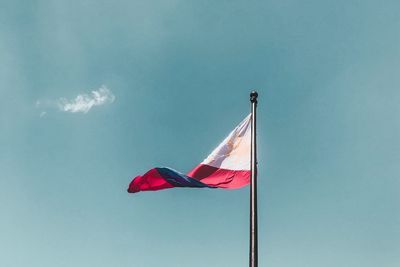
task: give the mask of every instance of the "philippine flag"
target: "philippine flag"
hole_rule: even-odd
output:
[[[135,193],[141,191],[152,191],[170,188],[179,187],[206,188],[216,188],[235,189],[243,187],[250,183],[250,162],[251,140],[251,113],[224,139],[224,140],[207,158],[192,170],[185,175],[177,171],[167,167],[161,167],[153,168],[143,175],[135,177],[130,184],[128,190],[129,193]]]

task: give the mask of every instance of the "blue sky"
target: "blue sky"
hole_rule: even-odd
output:
[[[400,22],[398,1],[43,1],[0,1],[0,262],[0,266],[17,267],[78,266],[192,267],[219,266],[239,267],[248,265],[248,187],[239,190],[175,189],[131,195],[125,192],[131,178],[157,166],[168,166],[184,172],[198,164],[249,112],[248,92],[255,87],[259,92],[258,126],[259,154],[259,266],[295,267],[396,267],[400,265],[400,104]]]

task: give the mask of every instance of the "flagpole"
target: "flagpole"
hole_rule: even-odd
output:
[[[251,267],[258,267],[258,234],[257,211],[257,174],[256,133],[256,111],[258,94],[255,90],[250,93],[251,111],[251,166],[251,171],[250,194],[250,242],[249,265]]]

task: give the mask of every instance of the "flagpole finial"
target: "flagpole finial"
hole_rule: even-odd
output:
[[[254,102],[257,103],[258,94],[257,91],[253,90],[254,91],[251,91],[250,96],[250,100],[253,104]]]

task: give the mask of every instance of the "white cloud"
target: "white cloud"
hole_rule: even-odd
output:
[[[82,94],[78,95],[75,99],[71,100],[67,100],[66,98],[60,98],[57,102],[58,107],[61,111],[70,112],[74,113],[79,112],[87,113],[93,106],[98,106],[106,104],[111,103],[115,100],[115,97],[109,89],[105,86],[101,86],[98,90],[94,90],[89,94]]]
[[[111,91],[107,87],[103,85],[98,89],[93,91],[89,94],[80,94],[73,99],[69,100],[65,98],[60,98],[56,100],[41,100],[36,102],[36,107],[43,109],[52,109],[54,108],[64,112],[68,112],[75,113],[79,112],[86,113],[93,107],[111,103],[115,101],[115,97]],[[40,117],[46,116],[46,111],[41,111]]]

